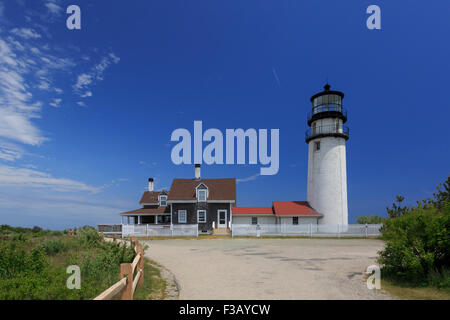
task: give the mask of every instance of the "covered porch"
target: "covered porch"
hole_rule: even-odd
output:
[[[159,207],[157,208],[143,208],[131,211],[120,213],[121,221],[122,225],[171,225],[171,214],[169,208],[163,207]]]

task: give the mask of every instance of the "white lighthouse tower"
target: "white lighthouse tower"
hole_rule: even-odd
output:
[[[349,138],[349,128],[343,125],[347,120],[347,111],[343,108],[342,103],[344,96],[342,92],[330,90],[330,85],[327,83],[324,87],[324,91],[318,93],[311,97],[312,106],[312,110],[308,115],[308,125],[311,127],[307,130],[305,139],[309,149],[308,158],[308,169],[307,200],[312,208],[323,214],[323,218],[319,220],[319,224],[348,225],[347,188],[346,159],[346,142]]]

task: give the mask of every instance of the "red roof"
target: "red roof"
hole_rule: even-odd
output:
[[[273,204],[274,210],[276,215],[293,215],[314,216],[321,216],[323,215],[316,211],[305,201],[274,201]]]
[[[293,216],[321,216],[323,215],[316,211],[305,201],[273,201],[273,207],[235,207],[231,210],[233,215],[260,215]]]
[[[273,215],[273,212],[272,207],[233,207],[232,210],[232,214],[241,215]]]

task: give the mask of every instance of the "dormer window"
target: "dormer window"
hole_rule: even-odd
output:
[[[197,190],[197,198],[199,202],[206,202],[207,198],[207,190],[205,189],[201,189]]]
[[[161,195],[159,198],[159,205],[164,207],[167,206],[167,196],[165,195]]]
[[[196,197],[198,202],[206,202],[208,197],[208,188],[204,183],[200,183],[196,188]]]

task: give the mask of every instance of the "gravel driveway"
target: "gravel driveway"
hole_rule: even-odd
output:
[[[367,266],[375,264],[377,253],[383,246],[383,242],[378,240],[354,239],[233,239],[205,239],[203,240],[161,240],[145,241],[150,246],[145,256],[163,265],[174,274],[180,288],[180,299],[334,299],[391,299],[390,295],[382,291],[368,290],[363,276]]]

